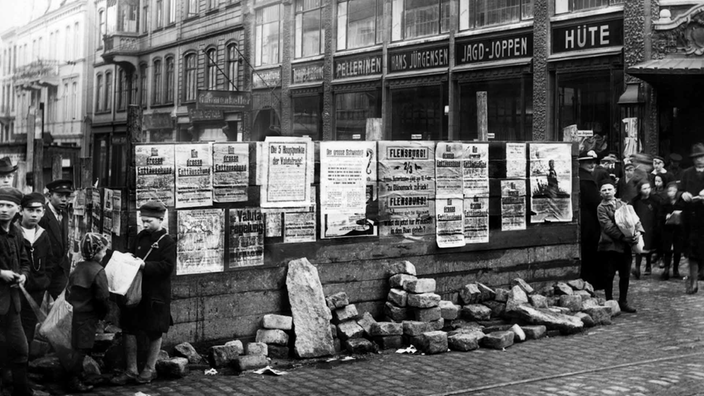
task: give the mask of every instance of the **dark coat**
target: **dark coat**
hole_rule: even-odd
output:
[[[12,223],[6,232],[4,228],[0,227],[0,270],[8,270],[29,277],[30,271],[30,262],[23,244],[23,237],[21,231],[17,225]],[[21,302],[18,288],[13,288],[11,284],[0,280],[0,315],[6,315],[12,305],[17,313],[21,312]]]
[[[99,320],[105,317],[108,310],[109,291],[107,278],[103,266],[94,261],[83,261],[76,264],[76,268],[70,274],[66,291],[66,300],[73,306],[72,329],[72,347],[78,349],[88,349],[93,347],[96,332]]]
[[[700,200],[694,201],[685,203],[685,209],[683,213],[684,230],[688,253],[690,258],[701,261],[704,260],[704,201]],[[694,196],[698,195],[700,191],[704,189],[704,172],[698,172],[692,167],[685,170],[680,181],[680,189],[684,192],[688,192]]]
[[[644,232],[643,237],[645,250],[652,250],[659,247],[660,228],[658,226],[658,222],[660,218],[660,199],[652,193],[648,198],[644,199],[640,195],[635,197],[632,202],[632,205],[641,222]]]
[[[70,260],[68,256],[69,249],[68,238],[68,213],[64,214],[61,222],[59,222],[48,203],[45,206],[45,214],[38,224],[48,232],[51,246],[51,252],[52,256],[50,262],[53,268],[47,268],[48,272],[53,272],[58,267],[62,268],[67,275],[70,270]]]
[[[23,243],[29,259],[31,263],[31,271],[24,288],[29,292],[46,291],[50,283],[50,279],[46,268],[52,268],[50,261],[52,257],[49,235],[41,226],[37,226],[37,235],[33,244],[25,238],[23,238]]]
[[[621,253],[630,252],[630,247],[626,241],[624,235],[615,223],[615,213],[617,209],[628,204],[618,199],[617,199],[612,201],[603,201],[598,207],[598,217],[601,228],[601,233],[598,248],[599,251],[612,251]]]
[[[581,277],[594,285],[597,290],[601,288],[603,268],[600,268],[597,253],[600,231],[599,222],[597,216],[597,208],[601,200],[598,188],[596,182],[590,173],[580,168],[579,170],[580,184],[580,206],[581,254],[582,261],[581,272]]]

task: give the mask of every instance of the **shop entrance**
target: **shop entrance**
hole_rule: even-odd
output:
[[[255,119],[252,132],[252,141],[263,141],[268,136],[281,136],[280,122],[279,118],[275,111],[269,108],[270,109],[264,109],[259,111]]]

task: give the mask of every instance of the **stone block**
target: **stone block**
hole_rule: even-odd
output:
[[[258,342],[262,342],[268,344],[274,344],[278,345],[287,346],[289,341],[289,336],[283,330],[275,329],[259,329],[256,334],[255,341]]]
[[[419,294],[422,293],[434,293],[436,288],[436,283],[435,279],[427,278],[411,280],[404,283],[404,288],[407,292]]]
[[[548,285],[550,286],[546,286],[540,290],[539,294],[543,295],[549,298],[555,295],[555,292],[554,285]]]
[[[554,291],[556,295],[569,295],[573,294],[573,290],[570,286],[563,282],[557,282],[554,286]]]
[[[204,363],[204,359],[202,357],[189,342],[185,342],[180,344],[179,344],[174,347],[174,352],[177,356],[186,358],[190,364],[200,364]]]
[[[441,298],[438,294],[432,293],[420,293],[422,294],[409,293],[408,295],[407,302],[408,306],[418,308],[430,308],[439,306]]]
[[[521,305],[514,311],[511,313],[516,317],[523,320],[529,324],[545,325],[549,329],[556,329],[570,333],[575,333],[583,330],[583,325],[582,321],[574,316],[557,313],[550,311],[550,309],[542,309],[534,308],[529,305]]]
[[[267,344],[268,356],[275,359],[288,359],[290,356],[290,347],[273,344]]]
[[[459,315],[459,313],[461,306],[455,304],[450,301],[442,300],[439,304],[441,311],[441,318],[448,320],[452,320],[456,319]]]
[[[527,337],[525,333],[519,325],[515,324],[509,330],[515,334],[514,341],[515,342],[521,342],[525,341]]]
[[[585,286],[585,281],[582,279],[574,279],[576,280],[572,280],[565,282],[575,291],[584,290]]]
[[[450,336],[448,332],[448,345],[449,349],[456,351],[463,351],[463,352],[475,350],[479,348],[479,344],[481,340],[485,336],[483,333],[473,332],[469,332],[465,333],[458,333]]]
[[[611,307],[601,306],[603,307],[597,307],[586,309],[583,312],[591,316],[594,321],[597,325],[612,325],[611,316]]]
[[[393,336],[380,336],[374,337],[374,341],[378,346],[380,350],[393,349],[398,349],[404,347],[403,336],[399,335],[395,335]]]
[[[461,301],[465,304],[475,304],[480,302],[481,292],[477,284],[473,282],[465,285],[460,289],[459,294]]]
[[[394,275],[389,278],[389,284],[391,288],[406,288],[404,287],[406,283],[406,282],[414,280],[418,279],[417,278],[417,277],[413,275],[403,274],[396,274],[398,275]]]
[[[556,329],[551,329],[553,330],[548,330],[546,334],[547,336],[548,337],[557,337],[562,335],[562,333],[561,331]]]
[[[367,336],[371,336],[371,327],[376,321],[373,317],[370,312],[366,312],[360,317],[362,318],[357,319],[357,324],[361,326],[364,330]]]
[[[265,314],[262,319],[262,327],[266,329],[292,330],[293,319],[291,316],[287,316],[274,314]]]
[[[243,372],[241,371],[256,370],[268,366],[268,360],[266,356],[262,355],[246,355],[244,356],[240,356],[233,361],[233,367],[236,371]]]
[[[412,345],[416,347],[419,351],[421,347],[424,339],[424,337],[421,333],[420,335],[409,336],[405,335],[404,336],[403,335],[405,344]]]
[[[227,342],[223,345],[230,347],[234,347],[237,351],[238,355],[242,355],[244,354],[244,350],[243,343],[239,340],[232,340]]]
[[[356,319],[359,315],[355,305],[351,304],[341,308],[339,308],[333,311],[333,317],[336,321],[338,323],[352,319]]]
[[[389,265],[389,272],[391,275],[400,274],[406,274],[416,276],[416,269],[414,265],[410,262],[406,260],[401,261],[395,262]]]
[[[534,294],[528,297],[532,306],[536,308],[548,308],[548,301],[547,297],[544,296],[539,294]]]
[[[377,350],[374,344],[370,341],[364,338],[356,338],[345,341],[345,347],[349,353],[356,354],[375,353]]]
[[[438,307],[431,308],[417,308],[413,310],[414,319],[418,321],[429,322],[437,320],[441,318],[441,309]]]
[[[420,351],[426,354],[435,354],[447,352],[448,348],[448,344],[447,333],[440,331],[431,331],[423,334],[422,343],[421,341]]]
[[[522,326],[522,330],[524,331],[527,340],[538,339],[543,338],[546,334],[547,330],[545,326],[541,325],[533,325],[531,326]]]
[[[512,295],[509,299],[509,301],[512,300],[519,304],[525,304],[529,303],[528,296],[524,289],[518,285],[512,287],[511,291]]]
[[[342,344],[339,338],[335,338],[333,342],[336,354],[338,354],[342,352]]]
[[[511,331],[499,331],[497,332],[493,332],[486,335],[482,338],[480,343],[482,347],[493,349],[498,349],[500,350],[509,347],[514,344],[515,333]]]
[[[464,318],[472,320],[488,320],[491,316],[492,310],[488,307],[484,305],[478,304],[469,304],[462,307],[461,313]]]
[[[501,302],[494,300],[488,300],[481,303],[491,309],[491,317],[503,317],[506,309],[506,303]]]
[[[592,286],[589,282],[585,281],[585,285],[584,290],[591,294],[590,295],[594,296],[596,295],[595,292],[593,285]]]
[[[211,346],[209,353],[209,362],[211,367],[218,368],[223,367],[229,364],[234,359],[239,356],[239,350],[234,346],[217,345],[219,346]]]
[[[335,324],[331,323],[329,327],[330,327],[330,332],[334,339],[338,338],[337,326]]]
[[[511,285],[514,286],[518,286],[524,291],[526,295],[534,293],[534,289],[526,282],[522,279],[520,278],[516,278],[512,280]]]
[[[182,357],[175,357],[168,359],[162,360],[158,360],[155,367],[159,377],[176,378],[181,378],[185,377],[188,373],[189,369],[188,370],[189,359]]]
[[[371,330],[371,336],[390,336],[403,335],[403,324],[394,322],[377,322],[372,325]]]
[[[609,301],[604,302],[604,306],[610,308],[611,314],[612,317],[616,317],[620,315],[621,314],[621,310],[619,305],[617,301],[613,300],[609,300]]]
[[[487,286],[481,283],[477,283],[477,287],[479,288],[481,294],[480,297],[480,302],[491,300],[494,300],[496,296],[496,292],[494,290]]]
[[[388,301],[393,303],[399,307],[406,307],[408,294],[405,290],[392,288],[389,292],[387,298]]]
[[[334,309],[342,308],[349,304],[349,300],[347,294],[344,292],[338,292],[325,298],[326,304],[331,311],[336,310]]]
[[[589,299],[587,298],[592,298],[592,296],[588,291],[584,290],[575,290],[574,293],[574,295],[578,295],[578,296],[582,297],[582,300]]]
[[[386,302],[384,308],[384,314],[393,321],[397,322],[401,322],[408,318],[408,313],[407,308],[403,307],[399,307],[390,302]]]
[[[593,308],[601,306],[596,298],[590,298],[584,299],[583,297],[582,304],[582,308],[584,309]]]
[[[246,354],[249,355],[258,355],[267,356],[268,354],[268,349],[267,344],[259,342],[254,342],[252,343],[248,343],[246,347]]]
[[[449,324],[452,329],[463,329],[475,331],[482,331],[483,326],[477,322],[464,319],[456,319]]]
[[[403,321],[402,325],[403,327],[403,335],[414,336],[421,335],[426,332],[431,331],[431,326],[428,322],[416,321]]]
[[[585,328],[587,328],[595,326],[596,324],[592,318],[591,316],[586,313],[582,312],[577,312],[574,316],[580,319],[584,325]]]
[[[509,290],[502,288],[498,288],[494,290],[496,295],[495,300],[501,302],[507,302],[511,294],[510,290]]]
[[[553,306],[553,307],[548,308],[549,311],[560,314],[564,314],[568,315],[572,313],[571,309],[566,307],[557,306]]]
[[[436,331],[441,330],[444,328],[445,324],[445,320],[442,318],[439,319],[434,321],[427,322],[429,325],[431,330]]]
[[[448,337],[459,334],[473,334],[471,333],[481,334],[483,338],[484,333],[482,329],[464,328],[459,328],[457,329],[451,330],[447,332],[448,336]]]
[[[338,335],[341,340],[345,341],[349,339],[358,338],[362,337],[364,333],[364,329],[353,320],[349,320],[338,324]]]
[[[559,306],[567,308],[572,312],[577,312],[582,310],[582,298],[578,295],[573,294],[571,295],[560,295]]]
[[[497,323],[495,324],[488,324],[483,326],[483,330],[482,331],[486,334],[499,331],[510,331],[512,327],[512,324],[508,323]]]

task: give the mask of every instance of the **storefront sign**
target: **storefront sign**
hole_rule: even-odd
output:
[[[353,56],[334,59],[334,79],[376,75],[381,75],[382,71],[382,56],[378,53],[373,54],[367,54],[360,56]]]
[[[252,98],[250,92],[229,91],[199,90],[196,100],[196,108],[199,109],[233,111],[243,111],[250,110]]]
[[[405,48],[389,51],[388,62],[390,72],[394,72],[418,70],[428,69],[441,67],[445,67],[449,65],[449,49],[447,45],[439,45],[441,46],[425,47],[421,48],[415,47],[409,49]]]
[[[192,108],[188,109],[189,113],[190,121],[193,122],[216,121],[223,120],[224,116],[222,110],[213,110],[195,109]]]
[[[323,80],[323,63],[316,63],[312,64],[309,64],[292,66],[292,83],[295,84],[315,82]]]
[[[252,88],[255,89],[272,88],[277,87],[281,85],[281,71],[279,67],[275,69],[263,70],[254,70],[252,77]]]
[[[144,130],[169,129],[173,129],[173,120],[170,113],[153,113],[151,114],[144,114],[142,126]]]
[[[533,37],[532,33],[523,33],[514,36],[504,37],[486,37],[458,42],[456,44],[456,65],[470,64],[475,63],[533,56]]]
[[[552,32],[552,53],[556,53],[596,48],[610,47],[623,45],[623,20],[619,19],[610,21],[596,22],[592,22],[575,25],[555,27]]]

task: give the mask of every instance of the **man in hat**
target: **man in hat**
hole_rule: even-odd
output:
[[[597,289],[603,288],[603,278],[604,270],[598,266],[600,262],[597,256],[597,250],[600,233],[600,228],[599,221],[597,217],[597,208],[601,200],[599,190],[593,176],[594,169],[596,168],[597,156],[593,150],[579,154],[580,201],[581,253],[582,260],[581,267],[581,278],[589,282]]]
[[[0,186],[13,186],[13,182],[16,170],[17,170],[17,165],[13,166],[11,161],[9,157],[4,157],[0,159]]]
[[[688,257],[690,273],[687,293],[696,293],[698,289],[698,280],[702,277],[704,270],[702,261],[704,260],[704,144],[700,143],[696,143],[692,148],[691,156],[694,166],[683,171],[679,186],[682,193],[682,198],[685,202],[684,218],[685,230],[685,239],[688,245]]]
[[[2,360],[0,365],[8,368],[12,371],[13,385],[13,395],[32,395],[33,393],[29,385],[27,373],[28,347],[20,317],[21,303],[18,285],[24,285],[30,271],[30,262],[22,241],[23,237],[17,226],[12,223],[18,211],[22,195],[20,191],[12,187],[0,186],[0,335],[0,344]]]
[[[48,290],[51,296],[55,298],[63,291],[67,283],[70,269],[68,234],[69,216],[67,212],[67,208],[70,196],[73,191],[73,185],[71,181],[62,179],[51,182],[46,186],[48,190],[48,201],[45,207],[45,215],[38,224],[48,232],[51,245],[51,253],[50,266],[46,270],[50,278],[50,283]]]
[[[670,162],[667,168],[668,172],[672,174],[676,182],[680,182],[682,175],[683,169],[679,167],[682,160],[682,156],[676,153],[672,153],[669,157]]]
[[[600,163],[595,169],[592,175],[598,187],[606,181],[616,182],[616,168],[615,170],[616,163],[620,162],[617,157],[613,154],[609,154],[601,159]]]
[[[617,185],[617,192],[616,197],[629,204],[638,194],[635,184],[631,182],[634,176],[635,169],[635,165],[629,162],[624,165],[624,176],[618,180]]]

